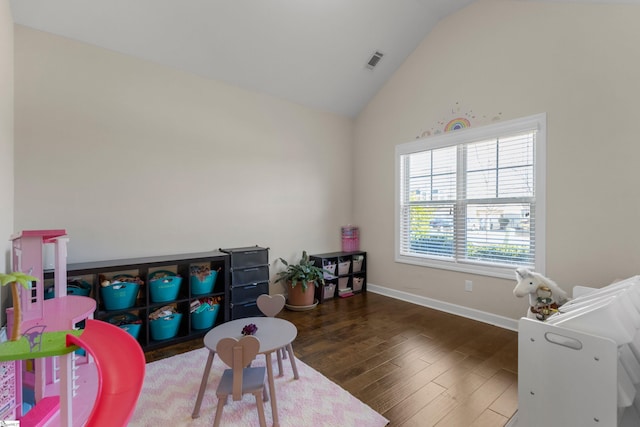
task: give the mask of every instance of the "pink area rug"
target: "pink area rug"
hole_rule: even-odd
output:
[[[224,364],[215,356],[199,418],[193,420],[191,416],[208,354],[208,350],[200,349],[147,364],[144,385],[134,415],[128,425],[138,427],[155,427],[164,425],[179,426],[212,426],[217,400],[215,392]],[[277,364],[274,360],[274,371],[280,426],[287,427],[325,426],[330,427],[384,427],[389,421],[368,406],[309,366],[296,359],[300,380],[294,380],[289,360],[283,360],[284,376],[278,376]],[[254,397],[248,394],[242,401],[228,403],[223,410],[221,426],[259,426]],[[272,426],[271,407],[269,401],[264,403],[268,426]],[[253,366],[264,365],[264,356],[259,356]]]

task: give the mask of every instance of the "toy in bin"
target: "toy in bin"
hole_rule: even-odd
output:
[[[150,323],[150,328],[151,338],[154,340],[161,340],[173,338],[177,335],[182,315],[183,314],[177,312],[174,306],[164,306],[157,310],[156,310],[149,315]]]
[[[91,284],[83,280],[79,279],[67,279],[67,295],[89,296],[91,291]]]
[[[221,297],[214,297],[210,298],[202,298],[191,303],[191,318],[192,328],[198,330],[211,328],[215,323],[220,307]]]
[[[142,320],[137,316],[131,313],[124,313],[111,316],[107,319],[109,323],[117,326],[125,331],[137,339],[141,328]]]
[[[84,280],[73,278],[69,278],[67,281],[67,295],[90,296],[92,285]],[[44,289],[44,296],[45,300],[55,298],[55,287],[53,283],[49,284],[45,284]]]
[[[107,310],[112,310],[127,309],[133,307],[135,304],[140,286],[144,284],[140,277],[127,275],[118,275],[114,277],[112,282],[108,280],[100,274],[101,292],[102,299]]]
[[[190,269],[190,277],[191,293],[194,295],[199,295],[211,293],[213,290],[218,273],[221,269],[213,270],[207,265],[193,265]]]
[[[167,302],[175,300],[177,297],[181,286],[182,278],[171,271],[160,270],[149,274],[149,287],[151,300],[153,303],[162,302]]]

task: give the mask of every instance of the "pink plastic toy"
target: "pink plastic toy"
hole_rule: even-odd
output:
[[[127,332],[106,322],[88,319],[84,330],[80,336],[67,335],[67,345],[74,344],[84,349],[93,356],[98,370],[98,390],[95,404],[89,416],[86,427],[111,427],[126,426],[134,411],[136,403],[141,391],[145,372],[145,358],[139,343]]]
[[[108,323],[91,319],[96,307],[95,299],[83,296],[67,295],[66,252],[67,237],[65,230],[25,230],[11,237],[12,243],[12,265],[14,271],[27,272],[38,279],[29,290],[20,289],[20,300],[23,313],[20,340],[0,344],[0,380],[11,392],[0,395],[0,419],[19,419],[23,427],[38,427],[48,425],[57,425],[68,427],[81,425],[118,427],[125,426],[132,414],[141,390],[145,369],[144,355],[138,342],[125,331]],[[53,244],[55,259],[53,270],[55,298],[44,299],[44,271],[43,252],[45,244]],[[23,416],[22,385],[34,390],[35,406]],[[83,348],[93,357],[75,356],[75,348],[69,348],[73,343]],[[14,320],[13,308],[7,308],[7,321],[9,331]],[[26,369],[25,360],[33,359],[33,370]],[[78,326],[86,321],[85,330],[77,330]]]

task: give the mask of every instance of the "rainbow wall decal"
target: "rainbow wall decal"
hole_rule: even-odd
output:
[[[470,127],[470,121],[465,118],[456,118],[448,122],[444,129],[444,132],[452,131]]]

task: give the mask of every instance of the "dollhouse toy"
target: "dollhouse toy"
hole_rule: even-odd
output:
[[[20,420],[20,425],[26,427],[126,425],[132,414],[143,383],[145,368],[144,354],[137,340],[121,329],[110,324],[92,319],[96,306],[95,300],[86,296],[67,295],[66,254],[67,239],[65,230],[27,230],[12,237],[13,270],[28,273],[37,279],[29,289],[20,288],[19,294],[22,317],[20,328],[21,338],[0,344],[0,420]],[[44,299],[43,244],[53,243],[55,256],[54,271],[54,299]],[[34,390],[35,404],[25,415],[23,410],[23,386]],[[7,308],[7,330],[21,320],[15,318],[13,308]],[[83,356],[76,353],[79,347],[86,351]],[[26,369],[30,362],[34,369]],[[84,329],[78,330],[83,323]]]
[[[66,288],[67,277],[66,273],[67,239],[65,230],[26,230],[11,237],[12,243],[12,266],[14,271],[25,272],[38,279],[29,290],[20,289],[20,302],[22,314],[21,333],[26,340],[21,339],[15,343],[26,342],[27,349],[14,349],[11,342],[0,344],[0,360],[15,360],[11,362],[4,362],[0,372],[4,371],[6,384],[0,386],[0,419],[23,419],[22,425],[47,425],[44,421],[57,419],[56,425],[82,425],[87,418],[96,394],[97,385],[96,370],[90,357],[78,355],[65,347],[65,337],[68,332],[78,329],[80,323],[93,317],[96,306],[95,300],[87,297],[67,295]],[[46,243],[53,243],[55,252],[54,275],[55,298],[45,300],[44,289],[43,248]],[[25,416],[23,401],[23,386],[33,390],[35,405]],[[11,331],[14,319],[14,308],[7,308],[7,330]],[[48,342],[46,350],[42,348],[43,340]]]

